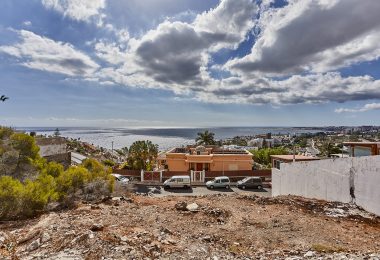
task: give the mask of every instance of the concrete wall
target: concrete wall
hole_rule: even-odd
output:
[[[47,138],[43,137],[40,137],[36,138],[36,143],[39,147],[40,148],[39,155],[43,157],[56,155],[63,154],[67,153],[66,145],[67,145],[66,141],[64,138],[60,137],[53,137]]]
[[[338,201],[347,203],[353,201],[358,205],[371,212],[380,215],[380,156],[368,156],[366,157],[344,158],[305,162],[285,163],[281,164],[280,170],[276,169],[272,169],[272,192],[273,196],[282,195],[297,195],[305,197],[334,201]],[[355,198],[350,195],[353,194]]]

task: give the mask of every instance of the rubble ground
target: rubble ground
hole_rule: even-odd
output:
[[[132,195],[128,197],[115,197],[96,204],[79,204],[76,209],[48,213],[31,220],[0,223],[0,259],[189,259],[297,259],[322,257],[329,259],[380,259],[380,218],[352,205],[314,200],[291,196],[268,198],[249,195],[225,195],[217,194],[194,197],[168,197],[160,198]]]

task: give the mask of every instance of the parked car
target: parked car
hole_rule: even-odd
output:
[[[251,188],[262,189],[263,187],[262,179],[259,177],[247,177],[237,182],[237,187],[243,189]]]
[[[129,181],[128,177],[118,174],[110,174],[115,177],[115,179],[119,184],[124,185],[128,184],[129,182]]]
[[[184,176],[174,176],[170,178],[164,182],[164,187],[165,189],[172,188],[190,188],[191,186],[190,177],[186,175]]]
[[[207,189],[208,188],[212,189],[217,188],[224,188],[229,189],[230,187],[230,181],[229,177],[225,176],[219,176],[221,177],[216,177],[216,178],[210,181],[206,182]]]

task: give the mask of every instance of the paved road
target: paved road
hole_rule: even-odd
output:
[[[194,187],[187,189],[174,188],[165,190],[162,186],[145,185],[139,184],[141,185],[135,185],[135,191],[139,193],[149,193],[154,194],[152,195],[156,197],[173,196],[195,196],[221,193],[222,194],[235,194],[233,193],[242,194],[253,194],[261,196],[270,197],[271,195],[271,188],[265,188],[261,190],[254,189],[242,190],[235,187],[231,187],[230,189],[208,189],[204,186]]]

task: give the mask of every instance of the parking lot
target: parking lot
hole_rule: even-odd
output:
[[[261,196],[270,197],[271,195],[271,188],[265,188],[261,190],[254,189],[250,189],[242,190],[236,187],[232,187],[229,189],[219,188],[221,189],[208,189],[204,186],[197,186],[186,189],[181,188],[177,188],[165,189],[161,186],[157,185],[152,185],[136,184],[134,187],[135,192],[145,194],[149,194],[148,193],[152,196],[156,197],[173,196],[196,196],[214,194],[253,194]]]

